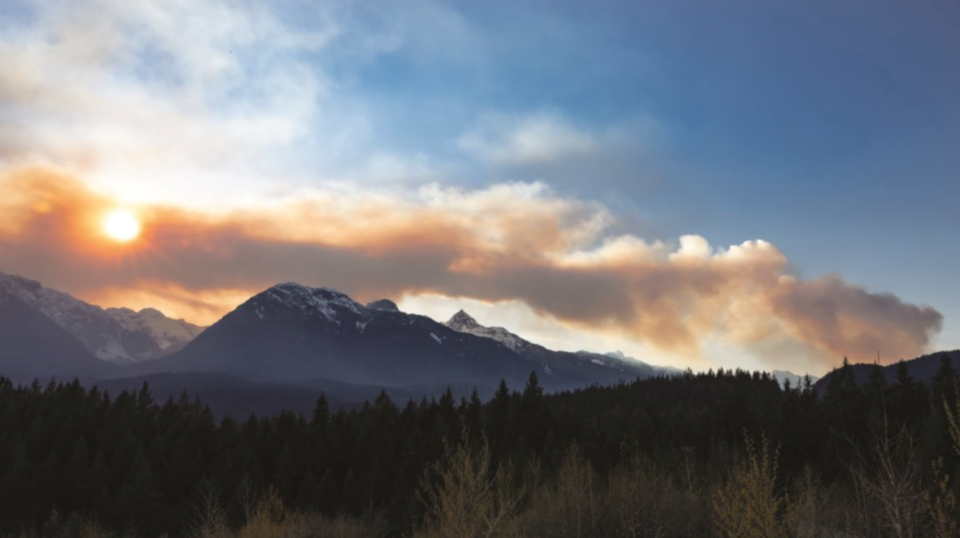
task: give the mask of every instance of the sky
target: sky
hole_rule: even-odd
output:
[[[0,11],[0,271],[29,277],[101,306],[153,307],[200,324],[210,324],[251,295],[281,281],[335,287],[361,300],[391,297],[404,309],[444,320],[462,307],[486,325],[500,325],[555,349],[623,352],[646,362],[698,369],[740,367],[822,374],[844,359],[889,362],[934,350],[960,348],[960,250],[955,247],[960,221],[960,5],[953,1],[655,2],[210,1],[6,1]],[[142,230],[136,239],[120,243],[103,231],[104,216],[119,208],[133,213]]]

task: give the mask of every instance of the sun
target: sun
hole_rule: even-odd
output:
[[[130,210],[119,208],[110,211],[104,217],[102,223],[102,232],[109,238],[117,242],[125,243],[131,241],[139,236],[141,230],[141,226],[137,218]]]

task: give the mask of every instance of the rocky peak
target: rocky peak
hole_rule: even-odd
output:
[[[465,332],[471,329],[476,329],[483,328],[474,318],[461,309],[446,322],[446,325],[451,328],[458,331]]]

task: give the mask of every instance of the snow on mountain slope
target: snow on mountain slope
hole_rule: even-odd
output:
[[[254,380],[293,382],[318,378],[331,379],[342,382],[394,386],[421,384],[461,384],[493,387],[504,376],[514,385],[524,382],[531,370],[530,366],[510,350],[490,340],[456,332],[427,317],[400,312],[381,302],[374,308],[363,306],[337,290],[287,283],[275,286],[253,296],[206,330],[182,350],[166,358],[137,366],[140,373],[169,372],[210,372],[237,375]]]
[[[495,340],[510,349],[518,353],[523,353],[529,351],[534,347],[544,349],[542,347],[527,341],[505,329],[501,327],[486,327],[480,324],[471,316],[461,309],[452,318],[445,323],[446,326],[459,332],[466,333]]]
[[[788,371],[774,370],[772,373],[773,377],[779,382],[783,387],[788,380],[792,387],[804,386],[806,375],[801,375]],[[815,384],[819,379],[819,377],[810,375],[810,383]]]
[[[33,379],[47,379],[51,377],[98,377],[115,373],[115,365],[98,359],[84,347],[82,343],[47,316],[10,293],[0,289],[0,374],[17,382],[28,382]]]
[[[640,374],[644,376],[657,375],[669,375],[680,372],[674,368],[654,366],[624,355],[619,351],[603,354],[585,351],[570,353],[553,351],[537,344],[532,343],[501,327],[487,327],[480,324],[471,316],[461,309],[444,325],[456,331],[494,340],[522,356],[542,364],[545,370],[549,375],[551,363],[555,370],[561,366],[574,369],[594,368],[625,373]]]
[[[125,329],[132,332],[143,331],[150,335],[160,348],[164,351],[174,351],[192,340],[203,331],[203,327],[196,326],[181,319],[171,319],[158,310],[151,308],[145,308],[138,312],[127,308],[108,308],[104,310]]]
[[[338,310],[345,309],[359,315],[363,312],[364,307],[350,298],[346,294],[331,288],[312,288],[294,283],[285,283],[273,287],[266,291],[266,295],[275,300],[298,312],[305,317],[321,316],[329,321],[339,324]]]
[[[140,374],[164,372],[201,372],[237,375],[256,381],[289,382],[323,378],[346,383],[396,387],[427,386],[435,387],[460,386],[494,390],[502,379],[512,386],[522,386],[535,371],[543,386],[549,390],[570,390],[595,384],[603,385],[657,375],[662,371],[638,361],[620,360],[596,354],[583,355],[546,349],[498,327],[484,327],[462,311],[445,324],[421,315],[404,313],[388,300],[375,301],[365,306],[336,290],[284,283],[258,293],[219,320],[181,350],[165,358],[136,366]]]
[[[137,312],[127,309],[104,309],[77,299],[68,294],[44,287],[38,282],[21,277],[0,273],[0,301],[5,294],[16,298],[50,319],[77,339],[99,359],[112,362],[134,362],[158,358],[183,346],[194,338],[203,329],[182,320],[174,320],[153,309],[147,309]]]
[[[600,355],[594,353],[583,351],[576,352],[585,356],[589,355],[595,357],[591,360],[602,363],[610,367],[616,367],[624,364],[629,365],[642,364],[646,364],[633,357],[627,356],[623,352],[618,350],[618,351],[607,352]],[[657,375],[674,375],[682,373],[682,369],[668,366],[664,366],[646,365]]]

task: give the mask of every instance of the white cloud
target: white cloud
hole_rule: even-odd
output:
[[[697,235],[685,235],[680,237],[679,242],[679,249],[670,255],[670,259],[699,259],[701,260],[710,258],[712,253],[712,249],[706,239]]]
[[[468,35],[465,21],[444,5],[425,2],[395,7],[339,1],[260,3],[225,0],[208,2],[121,0],[94,0],[90,2],[38,2],[29,6],[34,15],[6,24],[0,36],[0,55],[4,60],[0,81],[0,164],[8,167],[29,163],[51,164],[75,170],[102,187],[130,199],[175,201],[188,191],[207,201],[263,189],[264,184],[302,185],[321,179],[414,181],[437,180],[435,160],[425,153],[406,154],[374,145],[379,133],[368,104],[353,96],[354,73],[377,57],[405,47],[420,50],[428,24],[436,23],[458,57],[470,54],[472,43],[452,39],[459,30]]]
[[[596,135],[576,127],[556,112],[540,112],[519,117],[494,115],[483,118],[478,126],[462,135],[458,141],[458,146],[463,150],[479,158],[496,164],[519,165],[548,163],[563,159],[595,153],[599,150],[601,142]]]
[[[322,75],[310,69],[299,56],[322,49],[337,33],[335,25],[308,31],[295,31],[279,22],[271,13],[260,9],[236,9],[233,3],[197,3],[180,0],[163,2],[109,1],[44,5],[33,24],[0,37],[0,53],[13,67],[0,74],[3,113],[23,119],[3,130],[3,138],[17,140],[19,146],[6,152],[39,153],[62,164],[80,165],[105,161],[220,161],[261,146],[285,144],[303,134],[325,84]]]

